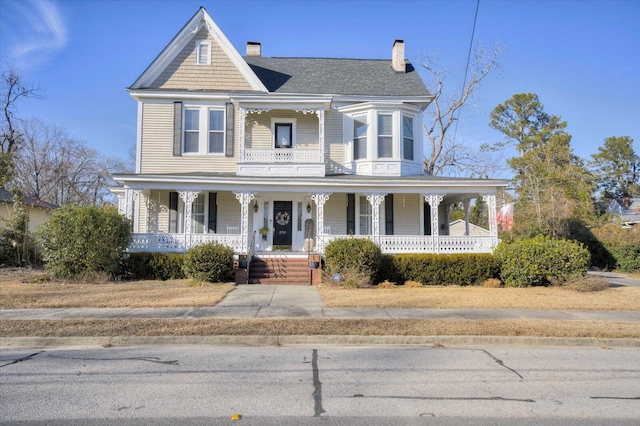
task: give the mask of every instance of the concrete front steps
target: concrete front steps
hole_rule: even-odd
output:
[[[248,281],[249,284],[267,284],[290,285],[310,285],[313,283],[319,283],[320,273],[320,268],[316,269],[310,268],[309,262],[314,259],[304,255],[255,255],[250,265]]]

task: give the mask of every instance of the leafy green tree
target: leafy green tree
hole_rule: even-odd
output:
[[[65,278],[80,276],[87,274],[107,273],[112,276],[120,275],[123,252],[129,246],[131,235],[131,225],[129,220],[121,216],[115,207],[106,207],[67,205],[55,211],[40,229],[38,233],[46,268],[56,277]]]
[[[532,235],[540,233],[556,236],[567,235],[569,223],[575,220],[580,221],[590,219],[593,214],[593,203],[591,199],[593,188],[591,177],[582,160],[574,155],[570,145],[571,137],[565,130],[567,123],[558,116],[547,114],[537,95],[529,93],[515,95],[492,110],[490,126],[505,134],[506,142],[497,144],[494,148],[501,148],[513,143],[519,155],[508,160],[509,165],[515,173],[514,181],[517,200],[515,212],[515,232],[526,235]]]
[[[620,137],[609,137],[604,140],[604,145],[598,148],[598,153],[592,155],[592,160],[590,163],[593,173],[596,177],[598,188],[600,191],[599,198],[605,202],[626,197],[631,197],[640,196],[640,158],[635,152],[633,148],[633,138],[626,136]]]

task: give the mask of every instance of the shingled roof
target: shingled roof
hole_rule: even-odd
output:
[[[334,59],[330,58],[298,58],[246,56],[243,58],[270,92],[276,93],[305,94],[359,95],[376,96],[431,96],[421,78],[410,63],[406,64],[406,73],[397,73],[393,70],[391,60]]]

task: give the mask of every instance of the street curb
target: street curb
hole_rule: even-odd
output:
[[[1,338],[0,348],[4,349],[91,346],[101,346],[105,347],[120,346],[165,345],[221,345],[254,346],[304,345],[313,344],[342,345],[396,345],[400,346],[423,345],[436,347],[445,346],[474,346],[485,345],[518,346],[621,347],[640,348],[640,339],[622,338],[578,338],[511,336],[370,336],[348,335],[304,335],[282,336],[263,336],[255,335],[245,336],[216,335],[212,336],[121,336],[89,337],[19,337]]]

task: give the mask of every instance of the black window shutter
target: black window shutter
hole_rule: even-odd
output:
[[[385,235],[394,235],[394,231],[393,208],[393,194],[389,194],[385,196]]]
[[[234,107],[233,103],[226,103],[226,132],[225,157],[233,157],[234,155]]]
[[[209,207],[208,228],[209,232],[217,233],[217,193],[211,192],[209,194]]]
[[[356,235],[355,228],[355,194],[351,193],[347,195],[347,235]]]
[[[169,233],[178,233],[178,192],[170,192],[169,197]]]
[[[424,215],[423,213],[424,220],[423,224],[424,230],[424,235],[431,235],[431,208],[429,204],[425,202],[423,203]]]
[[[182,150],[182,133],[183,129],[182,116],[182,102],[174,102],[174,124],[173,147],[173,156],[181,156]]]

